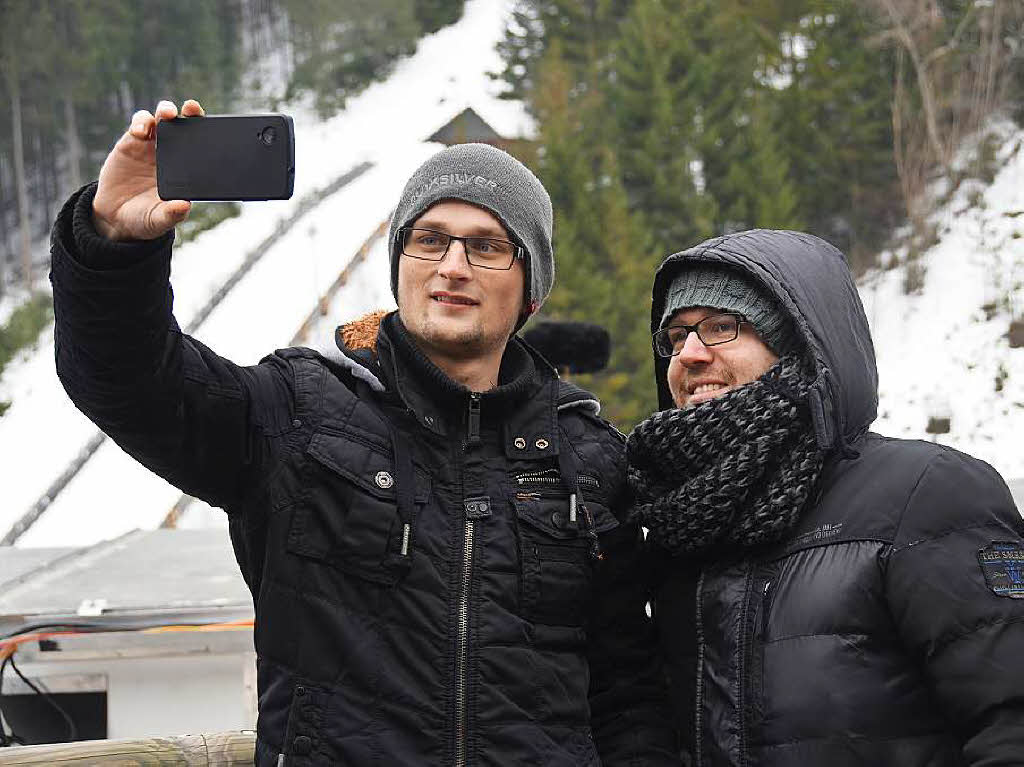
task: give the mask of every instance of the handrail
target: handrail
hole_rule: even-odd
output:
[[[255,732],[249,730],[205,734],[135,739],[97,740],[55,744],[11,747],[0,749],[0,766],[41,765],[114,765],[121,767],[146,767],[153,765],[182,764],[191,767],[250,767],[254,764]]]

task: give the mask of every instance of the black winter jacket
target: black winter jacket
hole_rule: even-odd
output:
[[[817,239],[794,233],[757,231],[727,236],[666,260],[655,281],[653,322],[660,323],[667,287],[682,262],[717,261],[742,269],[773,294],[793,317],[814,358],[817,374],[811,406],[818,440],[830,452],[815,501],[786,540],[759,551],[725,552],[701,562],[679,560],[655,551],[660,584],[654,606],[668,667],[678,728],[700,766],[930,767],[1024,765],[1024,525],[1002,480],[989,465],[951,449],[924,442],[890,439],[866,432],[877,407],[875,358],[866,320],[841,253]],[[672,406],[664,384],[665,364],[658,360],[661,406]]]
[[[393,314],[382,324],[374,353],[345,350],[333,361],[305,348],[280,350],[254,366],[238,367],[179,331],[172,315],[169,283],[171,236],[149,243],[113,244],[99,238],[91,226],[92,187],[69,200],[55,224],[52,245],[57,371],[73,402],[129,453],[180,488],[227,510],[235,554],[255,600],[259,695],[257,765],[564,765],[652,765],[677,764],[665,714],[638,568],[639,529],[619,519],[623,438],[596,416],[592,396],[561,383],[549,365],[516,339],[503,359],[500,387],[481,396],[456,386],[418,352]]]

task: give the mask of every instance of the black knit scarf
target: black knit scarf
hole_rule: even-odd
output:
[[[633,429],[627,441],[630,481],[637,498],[635,513],[649,529],[649,539],[674,554],[698,554],[722,547],[750,547],[779,540],[795,523],[816,485],[824,458],[815,438],[807,402],[810,376],[797,356],[783,357],[756,381],[688,409],[671,409],[656,413]]]

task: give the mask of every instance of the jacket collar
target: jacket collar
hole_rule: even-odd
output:
[[[380,383],[380,387],[370,386],[396,398],[427,430],[442,436],[461,430],[471,391],[454,381],[429,360],[408,333],[396,312],[375,312],[338,328],[335,341],[345,358],[342,362],[359,378],[371,373]],[[506,348],[499,373],[499,386],[480,396],[482,420],[502,423],[508,453],[523,457],[536,453],[547,455],[557,454],[557,416],[558,398],[557,373],[544,359],[514,336]]]

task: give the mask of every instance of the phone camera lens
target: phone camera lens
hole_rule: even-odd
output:
[[[276,128],[267,125],[260,133],[259,136],[260,140],[264,145],[269,146],[275,142],[276,138]]]

